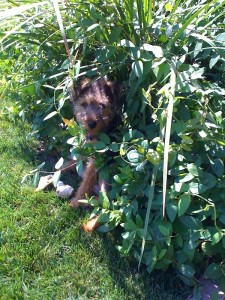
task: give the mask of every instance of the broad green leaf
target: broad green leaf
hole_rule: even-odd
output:
[[[126,219],[128,220],[124,223],[124,227],[126,230],[133,231],[138,229],[137,225],[135,224],[133,220],[129,218],[130,219]]]
[[[177,206],[177,202],[175,201],[168,201],[166,207],[166,211],[169,218],[171,222],[175,222],[174,221],[176,217],[178,208]]]
[[[142,228],[144,225],[144,223],[140,215],[137,215],[136,218],[136,223],[139,228]]]
[[[110,205],[110,202],[106,192],[104,192],[100,191],[99,193],[99,197],[100,203],[102,207],[102,208],[107,209],[109,209]]]
[[[57,114],[59,113],[56,111],[54,111],[52,112],[45,117],[43,121],[45,121],[53,117]]]
[[[188,173],[186,176],[180,179],[179,180],[180,183],[183,183],[191,181],[194,177],[191,173]]]
[[[163,49],[161,47],[153,45],[147,44],[142,44],[144,45],[140,48],[143,50],[152,52],[155,56],[155,57],[160,58],[164,56]]]
[[[102,132],[99,134],[99,140],[100,140],[104,143],[106,144],[104,145],[109,145],[110,143],[110,139],[108,135],[106,133]]]
[[[200,176],[201,172],[201,169],[197,166],[194,164],[187,164],[187,168],[189,172],[190,173],[194,176],[196,177]]]
[[[216,244],[222,239],[223,235],[222,236],[221,232],[217,231],[219,232],[214,233],[212,237],[212,245],[215,245]]]
[[[202,68],[198,69],[198,70],[191,73],[191,77],[189,77],[193,80],[203,78],[202,74],[203,75],[205,71],[205,69],[203,68]]]
[[[111,32],[109,36],[109,43],[111,44],[118,41],[120,37],[121,33],[121,28],[117,27],[114,27]]]
[[[221,275],[221,271],[220,264],[215,263],[211,263],[207,268],[205,271],[204,276],[204,277],[212,279],[218,279]]]
[[[45,166],[45,162],[41,163],[41,164],[37,166],[37,169],[40,170]]]
[[[57,163],[55,165],[55,169],[58,170],[61,168],[64,162],[64,160],[62,156]]]
[[[108,148],[105,143],[101,141],[97,141],[94,145],[96,150],[99,152],[104,152],[108,150]]]
[[[185,194],[181,195],[181,196],[178,203],[178,217],[182,216],[186,211],[189,207],[191,202],[191,196],[188,194]]]
[[[186,277],[190,278],[193,277],[196,272],[194,268],[190,265],[186,264],[182,264],[179,268],[180,273]]]
[[[187,242],[185,242],[183,246],[182,250],[184,254],[189,260],[190,261],[192,261],[193,258],[195,253],[195,248],[190,248]]]
[[[219,216],[220,223],[221,221],[225,226],[225,213],[221,214]]]
[[[165,10],[171,12],[173,7],[172,6],[170,3],[166,3],[165,6]]]
[[[124,39],[120,41],[119,46],[131,47],[135,47],[135,45],[130,41],[126,39]]]
[[[220,55],[216,54],[218,55],[214,55],[210,60],[209,64],[209,68],[212,69],[219,60],[220,59]]]
[[[61,175],[61,171],[56,171],[53,176],[52,178],[54,187],[56,187]]]
[[[140,61],[135,61],[133,64],[133,68],[135,73],[137,77],[141,77],[143,74],[143,62],[139,60]]]
[[[163,223],[161,222],[158,226],[159,229],[162,234],[167,237],[171,234],[172,230],[172,226],[170,222]]]
[[[202,228],[202,224],[201,221],[194,217],[190,216],[188,216],[184,215],[180,217],[180,221],[186,226],[190,229],[195,230],[200,230]]]
[[[216,36],[216,41],[218,42],[225,43],[225,33],[224,32],[219,34]]]
[[[127,157],[129,161],[133,164],[135,164],[139,163],[141,158],[142,158],[142,155],[140,153],[139,154],[137,150],[132,150],[128,152]]]
[[[218,176],[218,177],[222,177],[222,176],[224,173],[224,164],[222,160],[218,158],[215,159],[210,161],[211,166],[214,174]]]
[[[197,182],[191,182],[189,185],[189,189],[190,193],[195,194],[193,195],[197,195],[201,194],[201,191],[202,185]]]
[[[180,135],[180,136],[185,144],[192,145],[194,141],[193,140],[192,138],[186,135]]]
[[[93,24],[87,28],[87,32],[91,31],[99,27],[100,26],[97,22],[97,24]]]
[[[40,179],[40,174],[38,170],[37,172],[35,172],[33,179],[33,184],[36,188],[37,187]]]
[[[149,149],[146,155],[147,160],[151,162],[152,164],[156,165],[160,162],[161,158],[157,151],[153,150],[154,149]]]

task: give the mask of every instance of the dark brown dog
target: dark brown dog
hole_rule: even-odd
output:
[[[74,86],[71,92],[71,101],[76,120],[86,129],[87,135],[87,139],[93,142],[97,141],[100,132],[106,132],[117,123],[119,107],[121,107],[121,87],[114,82],[110,81],[105,78],[102,78],[95,81],[91,81],[87,79],[81,82],[79,86]],[[99,190],[106,191],[105,182],[98,182],[98,173],[95,167],[93,158],[89,158],[83,175],[83,179],[78,189],[74,198],[70,202],[71,207],[77,207],[81,205],[78,200],[84,199],[88,196],[92,196],[96,185],[99,185]]]

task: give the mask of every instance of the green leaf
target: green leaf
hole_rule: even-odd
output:
[[[189,190],[192,194],[197,195],[201,193],[201,189],[202,185],[196,182],[191,182],[189,185]]]
[[[188,216],[184,215],[180,217],[180,221],[186,226],[190,229],[195,230],[200,230],[202,227],[202,223],[198,219],[191,216]]]
[[[54,187],[56,187],[61,175],[61,171],[56,171],[54,174],[52,180],[53,178],[53,183]]]
[[[146,44],[142,44],[144,45],[140,48],[143,50],[152,52],[155,56],[156,58],[160,58],[164,56],[163,49],[161,47],[154,45]]]
[[[214,233],[212,237],[212,245],[215,245],[216,244],[222,239],[223,235],[222,236],[221,232],[217,231],[219,232]]]
[[[99,200],[102,207],[102,208],[107,209],[111,208],[110,207],[110,202],[106,192],[104,192],[100,191],[99,194]]]
[[[136,150],[132,150],[128,152],[127,157],[129,161],[133,164],[136,164],[140,162],[140,160],[143,156]]]
[[[177,214],[178,209],[177,204],[177,202],[172,200],[170,201],[168,201],[166,207],[166,211],[169,218],[171,222],[174,222],[175,219]]]
[[[62,156],[57,163],[55,165],[55,169],[57,170],[61,168],[64,162],[64,160]]]
[[[45,162],[41,163],[41,164],[37,166],[37,169],[40,170],[45,166]]]
[[[218,279],[222,274],[221,270],[220,265],[215,263],[211,263],[207,268],[205,271],[204,276],[204,277],[212,279]]]
[[[171,234],[172,230],[172,226],[170,222],[162,223],[162,221],[159,225],[158,223],[158,227],[161,233],[166,237],[167,237]]]
[[[119,150],[119,145],[117,143],[113,142],[108,146],[110,151],[114,152],[118,152]]]
[[[179,268],[180,273],[184,276],[189,278],[193,277],[196,272],[195,269],[191,266],[187,264],[182,264]]]
[[[93,24],[87,28],[87,32],[91,31],[99,27],[100,26],[97,22],[96,24]]]
[[[192,174],[188,173],[186,176],[180,179],[179,180],[180,183],[184,183],[192,180],[194,177]]]
[[[165,9],[166,11],[171,12],[173,7],[172,6],[170,3],[166,3],[165,5]]]
[[[124,223],[124,226],[125,230],[133,231],[138,229],[137,225],[136,225],[132,219],[128,218],[127,220],[128,221]]]
[[[224,164],[222,160],[218,158],[215,159],[210,161],[211,166],[214,174],[218,176],[216,177],[222,177],[222,176],[224,173]]]
[[[213,56],[212,57],[210,60],[209,64],[209,68],[212,69],[218,61],[220,59],[220,55],[217,54]]]
[[[59,113],[56,111],[54,111],[52,112],[45,117],[43,121],[45,121],[51,118],[57,114]]]
[[[96,151],[99,152],[104,152],[108,150],[108,146],[106,146],[104,142],[100,141],[97,141],[94,146],[95,146]]]
[[[181,196],[178,203],[178,217],[182,216],[186,211],[189,207],[191,202],[191,196],[188,194],[185,194],[181,195]]]
[[[180,136],[185,144],[192,145],[194,141],[193,140],[192,138],[186,135],[180,135]]]
[[[118,27],[114,27],[111,32],[109,36],[109,44],[111,44],[118,41],[120,37],[121,33],[121,31],[122,29]]]
[[[152,163],[152,164],[156,165],[160,162],[161,158],[157,151],[153,150],[154,149],[149,149],[146,155],[146,159]]]
[[[225,41],[225,33],[224,32],[222,33],[217,35],[216,37],[216,41],[219,42],[224,43]]]
[[[105,145],[109,145],[110,143],[110,138],[109,137],[106,133],[102,132],[99,134],[99,140],[101,140]]]
[[[131,47],[135,47],[135,45],[130,41],[126,39],[124,39],[120,41],[119,46]]]
[[[143,62],[141,61],[135,61],[133,64],[133,68],[135,73],[137,77],[141,77],[143,74]]]
[[[37,172],[35,172],[33,180],[33,184],[36,188],[37,187],[40,179],[40,174],[38,170]]]
[[[187,164],[187,168],[190,174],[191,174],[196,177],[200,176],[201,172],[201,169],[197,166],[194,164]]]

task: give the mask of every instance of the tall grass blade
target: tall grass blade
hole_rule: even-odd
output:
[[[195,14],[191,15],[191,18],[190,16],[183,25],[177,32],[174,36],[169,42],[167,46],[167,49],[171,49],[172,45],[177,41],[184,31],[191,23],[194,19],[195,19],[205,10],[210,6],[211,2],[205,5],[194,13]]]

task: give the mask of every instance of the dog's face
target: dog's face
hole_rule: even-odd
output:
[[[77,121],[84,126],[87,132],[88,138],[96,138],[101,131],[107,131],[116,116],[118,103],[120,96],[120,88],[113,82],[103,78],[93,82],[87,80],[82,82],[79,86],[74,87],[75,92],[72,100],[75,116]]]

